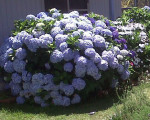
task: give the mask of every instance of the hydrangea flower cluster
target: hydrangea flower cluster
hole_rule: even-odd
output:
[[[37,16],[31,15],[27,15],[26,20],[36,23],[31,32],[27,31],[28,30],[21,31],[15,36],[9,38],[7,42],[1,47],[0,52],[0,66],[4,68],[7,73],[11,74],[11,77],[9,85],[13,95],[17,96],[16,100],[18,104],[23,104],[27,99],[34,98],[35,103],[39,104],[42,107],[48,106],[50,104],[49,100],[51,100],[54,105],[68,106],[71,104],[75,104],[80,102],[82,97],[80,94],[81,90],[83,93],[88,87],[88,83],[91,81],[101,82],[101,79],[106,79],[104,73],[108,73],[107,77],[109,72],[118,73],[108,77],[110,80],[118,79],[125,80],[129,78],[130,73],[126,64],[129,53],[124,47],[120,46],[119,47],[115,46],[118,43],[113,44],[117,38],[119,40],[119,33],[115,28],[111,27],[108,20],[97,20],[93,18],[89,18],[88,16],[80,16],[78,12],[74,11],[67,14],[62,14],[56,9],[51,9],[49,13],[40,12]],[[127,42],[122,40],[122,44],[125,44]]]

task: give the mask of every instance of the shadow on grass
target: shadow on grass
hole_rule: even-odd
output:
[[[3,110],[9,111],[13,113],[14,112],[18,112],[18,111],[20,112],[36,114],[46,114],[50,116],[65,115],[78,114],[82,114],[91,112],[96,111],[94,112],[106,110],[111,107],[112,107],[114,103],[118,102],[118,101],[117,97],[107,96],[106,96],[102,98],[96,98],[98,99],[92,98],[91,98],[86,102],[75,105],[74,105],[67,107],[63,107],[50,105],[50,106],[45,108],[41,108],[41,107],[34,104],[35,105],[31,104],[33,105],[27,104],[22,105],[12,104],[0,104],[0,111]]]

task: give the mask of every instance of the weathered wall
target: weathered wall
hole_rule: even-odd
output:
[[[44,0],[0,0],[0,44],[10,35],[10,31],[12,30],[14,26],[13,25],[14,20],[23,19],[27,16],[25,15],[32,14],[36,14],[41,11],[42,11],[46,10],[44,8]]]

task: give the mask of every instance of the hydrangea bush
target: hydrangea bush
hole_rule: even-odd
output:
[[[44,107],[52,103],[56,105],[67,106],[78,103],[84,98],[87,98],[91,93],[101,89],[112,87],[114,88],[119,83],[123,82],[129,78],[130,73],[128,69],[130,65],[129,62],[131,52],[127,50],[126,40],[119,36],[118,30],[114,27],[110,25],[112,25],[111,21],[101,16],[97,15],[93,13],[81,16],[77,11],[62,14],[56,9],[51,9],[49,13],[41,12],[36,16],[32,15],[27,15],[26,20],[21,21],[17,21],[15,24],[16,29],[13,32],[13,36],[8,38],[8,40],[1,46],[0,53],[0,66],[6,71],[5,80],[9,82],[10,87],[12,95],[17,96],[16,100],[18,104],[22,104],[26,101],[33,101],[38,104]]]

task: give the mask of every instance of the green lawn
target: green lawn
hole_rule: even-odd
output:
[[[143,84],[139,86],[134,88],[132,92],[128,92],[127,97],[120,98],[122,99],[120,100],[111,96],[107,96],[103,98],[95,99],[91,99],[87,101],[89,102],[79,104],[64,108],[65,107],[51,106],[50,106],[46,108],[42,108],[36,105],[28,105],[4,104],[0,104],[0,120],[109,120],[110,116],[113,116],[113,120],[149,120],[148,114],[150,113],[150,85],[149,83],[147,84]],[[93,111],[97,112],[93,115],[89,115],[90,112],[95,112]],[[120,112],[121,110],[121,114],[119,114]],[[116,116],[112,115],[116,114]]]

